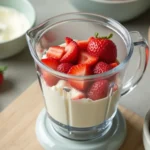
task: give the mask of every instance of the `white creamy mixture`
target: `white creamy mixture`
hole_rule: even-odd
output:
[[[0,6],[0,42],[3,42],[14,39],[18,37],[24,33],[29,29],[30,25],[29,21],[28,20],[25,16],[25,15],[18,11],[12,8]]]
[[[60,80],[55,86],[51,87],[47,86],[44,80],[45,79],[41,79],[42,83],[43,92],[46,104],[47,110],[51,117],[58,121],[58,122],[75,127],[83,127],[81,128],[95,126],[101,124],[105,120],[109,118],[114,112],[115,111],[120,94],[119,95],[120,91],[119,89],[115,92],[113,94],[110,98],[108,97],[94,101],[88,98],[84,98],[79,100],[73,100],[70,98],[76,95],[74,94],[76,94],[74,89],[70,91],[70,94],[65,92],[61,89],[66,86],[66,81]]]

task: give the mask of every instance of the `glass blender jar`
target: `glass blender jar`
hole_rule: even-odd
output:
[[[121,24],[114,20],[103,16],[87,13],[68,13],[51,18],[38,26],[28,31],[26,36],[31,54],[34,60],[40,85],[43,95],[45,103],[46,113],[48,124],[56,133],[64,139],[67,139],[71,141],[78,142],[90,141],[96,139],[102,139],[109,133],[113,126],[115,116],[119,113],[117,109],[120,97],[133,89],[142,78],[147,65],[148,57],[145,50],[148,46],[144,38],[140,34],[139,32],[134,31],[129,33]],[[99,33],[103,36],[109,35],[111,32],[113,35],[112,41],[117,45],[117,59],[120,63],[117,67],[107,72],[100,74],[85,76],[75,76],[59,72],[52,69],[45,65],[41,60],[50,46],[59,45],[64,44],[64,39],[68,36],[76,40],[85,40],[94,35],[95,31]],[[67,82],[72,81],[81,84],[83,81],[87,86],[96,81],[102,81],[108,82],[104,92],[106,95],[99,99],[93,100],[87,97],[79,100],[74,100],[74,96],[79,92]],[[133,54],[135,46],[138,47],[137,51],[139,51],[139,65],[137,70],[135,70],[135,74],[123,85],[123,80],[127,66]],[[87,95],[87,90],[81,92],[85,95]],[[63,149],[71,150],[72,147]],[[50,82],[46,82],[48,78]],[[52,81],[54,84],[50,85]]]

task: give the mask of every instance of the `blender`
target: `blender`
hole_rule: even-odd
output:
[[[36,132],[37,138],[44,149],[49,150],[118,150],[125,139],[126,133],[126,124],[124,118],[118,109],[118,104],[120,97],[131,91],[138,83],[141,80],[147,66],[148,56],[145,50],[148,46],[145,40],[138,31],[127,32],[127,29],[118,22],[110,18],[95,14],[75,12],[77,13],[68,13],[53,17],[44,22],[38,26],[31,29],[27,32],[26,36],[30,51],[31,54],[35,62],[35,65],[39,82],[44,98],[45,106],[38,116],[36,124]],[[82,40],[87,39],[92,36],[96,32],[97,32],[104,36],[112,33],[113,35],[112,41],[117,45],[117,59],[120,63],[118,66],[104,73],[100,74],[85,76],[75,76],[59,72],[52,69],[45,65],[41,60],[50,46],[59,45],[64,44],[64,38],[68,36],[76,40]],[[67,84],[70,79],[79,83],[83,81],[91,84],[94,81],[105,80],[109,81],[109,85],[106,90],[107,96],[101,99],[94,101],[90,99],[86,98],[79,100],[73,100],[73,94],[77,91]],[[134,51],[138,51],[139,57],[138,67],[133,76],[125,83],[123,81],[128,64],[133,55]],[[56,85],[47,84],[45,80],[45,76],[53,82],[56,80]],[[118,89],[114,90],[115,86]]]

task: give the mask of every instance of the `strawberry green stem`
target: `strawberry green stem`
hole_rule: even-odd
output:
[[[96,39],[97,38],[99,38],[99,33],[97,31],[95,34]]]
[[[107,38],[109,39],[113,37],[113,36],[112,32]]]
[[[0,72],[5,72],[3,71],[7,70],[7,66],[0,66]]]
[[[95,33],[95,38],[106,39],[111,39],[113,36],[112,32],[109,36],[106,36],[100,37],[98,32]]]

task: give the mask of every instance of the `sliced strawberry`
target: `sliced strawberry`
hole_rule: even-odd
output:
[[[79,100],[83,98],[86,98],[86,95],[84,93],[73,88],[72,89],[70,93],[71,95],[71,99],[74,100]]]
[[[82,50],[86,51],[87,50],[88,42],[95,37],[91,37],[87,40],[81,40],[77,41],[78,47],[79,45],[80,50]]]
[[[59,66],[58,64],[57,71],[65,73],[67,73],[73,65],[70,63],[61,63]]]
[[[59,64],[58,61],[52,58],[45,58],[41,60],[43,63],[52,69],[56,70]]]
[[[116,63],[112,63],[109,65],[113,68],[117,67],[119,65]]]
[[[82,51],[81,50],[79,57],[78,64],[82,64],[93,65],[98,61],[98,57],[92,56],[87,53],[88,52]]]
[[[108,64],[104,62],[98,62],[95,66],[93,70],[94,74],[98,74],[106,72],[112,69],[112,67]]]
[[[49,73],[50,72],[44,71],[42,69],[42,75],[45,81],[48,86],[53,86],[57,84],[58,80],[58,78],[57,78]]]
[[[146,55],[146,65],[148,63],[149,57],[149,48],[147,48],[145,49]]]
[[[60,60],[63,55],[65,52],[65,47],[55,46],[53,46],[49,48],[46,54],[48,58],[53,58],[57,60]]]
[[[82,50],[86,51],[87,49],[88,44],[88,40],[83,40],[85,41],[77,41],[78,47],[79,45],[80,50]]]
[[[58,78],[54,76],[50,73],[44,70],[41,70],[42,74],[43,77],[45,81],[48,86],[52,86],[56,84],[58,82]],[[56,70],[59,64],[58,61],[52,58],[47,58],[40,60],[46,65],[52,69]]]
[[[106,80],[100,80],[95,82],[94,82],[89,89],[87,93],[88,98],[92,99],[93,100],[98,100],[103,98],[107,96],[109,86],[109,82]]]
[[[61,59],[60,62],[65,63],[69,63],[67,62],[71,63],[75,63],[77,61],[78,57],[79,49],[77,43],[75,41],[71,41],[65,48],[66,53],[64,55]]]
[[[118,87],[116,83],[113,87],[113,92],[117,91],[118,89]]]
[[[119,61],[117,59],[115,62],[110,64],[111,67],[114,68],[118,66],[119,65]]]
[[[68,45],[72,40],[73,42],[73,39],[69,37],[66,37],[65,40],[66,45]]]
[[[91,70],[89,66],[85,64],[77,64],[79,65],[75,65],[71,67],[68,73],[68,74],[78,76],[84,76],[89,75],[91,74]],[[88,87],[89,82],[82,80],[78,80],[70,79],[69,81],[70,85],[79,90],[86,90]]]

